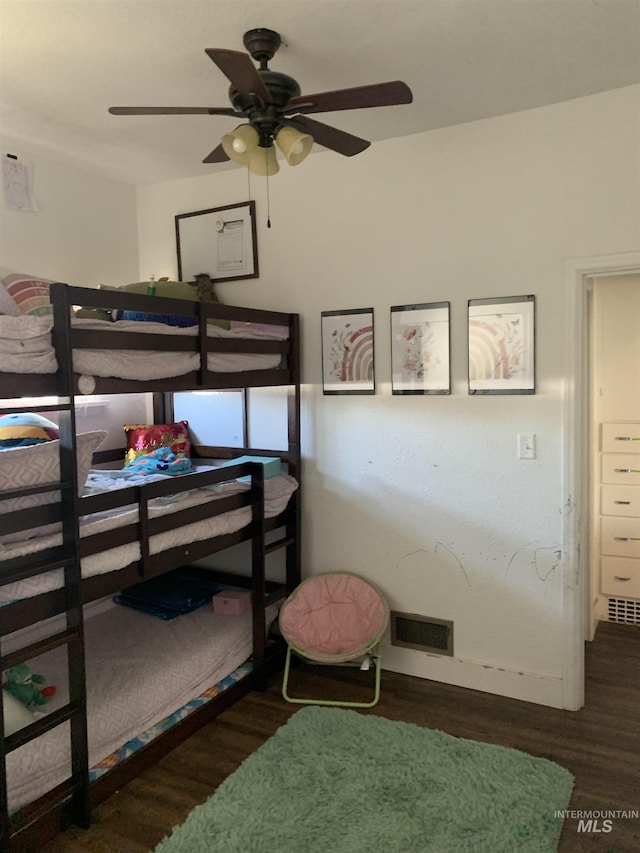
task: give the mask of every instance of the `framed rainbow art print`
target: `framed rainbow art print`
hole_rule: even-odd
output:
[[[321,313],[323,394],[375,394],[374,347],[374,317],[373,308],[327,311]]]
[[[535,295],[468,300],[468,310],[469,394],[535,394]]]

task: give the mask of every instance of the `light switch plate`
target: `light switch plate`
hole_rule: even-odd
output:
[[[518,459],[536,459],[536,438],[535,434],[518,434]]]

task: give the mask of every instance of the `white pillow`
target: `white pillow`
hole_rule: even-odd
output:
[[[10,294],[1,280],[0,281],[0,314],[16,316],[21,316],[22,313]]]
[[[19,488],[60,481],[59,440],[53,440],[35,446],[10,448],[0,451],[0,483],[8,484],[10,488]],[[95,431],[77,435],[77,466],[79,494],[81,494],[91,466],[93,454],[102,443],[107,435],[106,431]],[[0,508],[1,513],[9,513],[59,501],[60,497],[59,489],[34,495],[22,496],[2,501]],[[0,537],[0,541],[5,543],[16,540],[25,539],[37,534],[35,530],[26,530]],[[41,534],[45,532],[43,527]]]
[[[4,736],[7,737],[22,728],[34,722],[36,718],[29,709],[4,689],[2,690],[3,702],[4,724]]]

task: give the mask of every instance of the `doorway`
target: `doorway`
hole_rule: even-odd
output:
[[[585,639],[592,640],[599,620],[640,625],[640,547],[633,537],[640,535],[640,273],[621,273],[616,275],[590,277],[588,281],[589,335],[590,341],[590,415],[589,424],[591,509],[589,515],[590,609],[587,613]]]
[[[592,280],[601,277],[640,273],[640,251],[623,254],[589,258],[567,262],[565,272],[566,315],[563,444],[563,503],[562,526],[563,558],[563,617],[565,628],[563,654],[563,708],[576,711],[584,705],[584,643],[591,630],[593,608],[589,553],[592,547],[590,523],[593,503],[591,472],[593,446],[590,433],[592,395],[591,390],[592,377],[590,335],[590,289]]]

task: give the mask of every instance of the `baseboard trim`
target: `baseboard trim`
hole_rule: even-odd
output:
[[[448,657],[386,645],[382,647],[382,669],[390,671],[449,684],[524,701],[561,709],[567,707],[563,702],[563,678],[492,665],[458,657]]]

